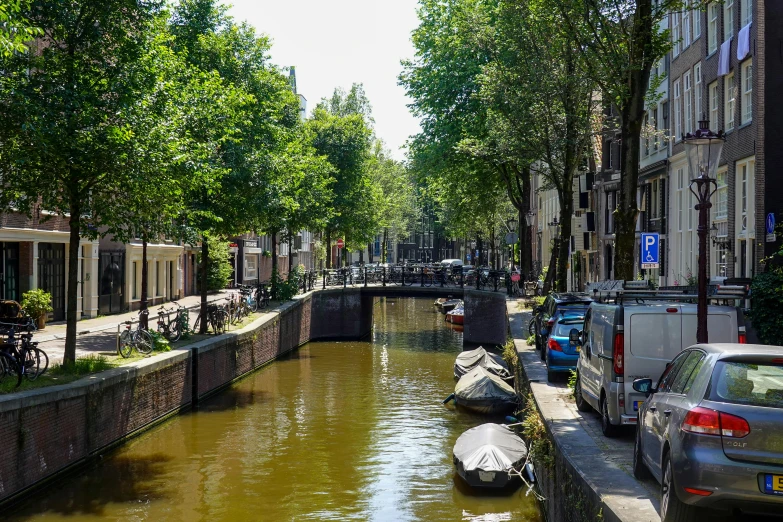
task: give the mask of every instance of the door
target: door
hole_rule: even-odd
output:
[[[38,260],[38,287],[52,295],[53,317],[53,321],[60,321],[65,320],[65,245],[53,243],[40,243],[38,250],[39,255]]]
[[[123,311],[124,307],[125,263],[125,251],[101,251],[99,257],[100,288],[99,297],[99,312],[103,315],[115,314]]]
[[[21,297],[19,290],[19,243],[8,243],[0,242],[0,300],[7,300],[20,301]]]
[[[600,323],[596,324],[593,315],[593,310],[589,309],[585,317],[583,333],[583,344],[580,354],[578,365],[580,377],[580,385],[584,396],[588,399],[591,404],[597,407],[599,395],[598,389],[595,384],[598,373],[597,369],[600,364],[599,356],[595,351],[596,336],[595,331],[596,328],[603,328],[604,325]]]

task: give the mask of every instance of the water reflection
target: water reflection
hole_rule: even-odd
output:
[[[490,496],[476,494],[455,478],[451,450],[459,434],[486,419],[440,405],[454,387],[452,364],[461,347],[461,332],[449,328],[428,300],[385,300],[376,302],[374,335],[364,343],[309,343],[291,357],[272,364],[205,403],[199,411],[177,417],[128,444],[77,477],[61,481],[48,493],[28,502],[14,515],[13,520],[210,520],[287,520],[470,521],[540,520],[535,504],[519,490]]]

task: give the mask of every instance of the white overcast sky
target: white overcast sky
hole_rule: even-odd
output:
[[[347,89],[354,83],[363,83],[373,108],[376,135],[384,141],[397,159],[404,159],[404,151],[400,149],[408,138],[419,131],[419,124],[407,108],[408,99],[403,88],[397,85],[397,78],[401,70],[400,59],[413,57],[414,50],[410,40],[411,33],[419,23],[416,14],[417,0],[226,0],[232,7],[229,13],[238,21],[245,20],[272,39],[272,62],[281,66],[296,66],[298,92],[307,98],[309,113],[321,98],[329,96],[337,86]]]

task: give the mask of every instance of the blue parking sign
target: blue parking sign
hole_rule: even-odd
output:
[[[641,236],[641,269],[650,269],[659,268],[660,258],[660,250],[659,233],[643,233]]]

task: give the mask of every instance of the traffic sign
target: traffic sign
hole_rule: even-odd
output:
[[[336,245],[337,243],[337,247],[340,249],[344,248],[344,240],[342,239],[338,239]]]
[[[775,217],[774,213],[768,213],[766,220],[766,242],[776,242],[775,225]]]
[[[471,254],[467,254],[466,257],[467,261],[470,261],[471,259]]]
[[[660,250],[659,233],[649,233],[645,234],[641,234],[641,269],[650,269],[659,268],[660,256]]]
[[[513,233],[507,233],[505,236],[505,244],[509,245],[517,243],[518,239],[518,235],[519,234],[511,232]]]

